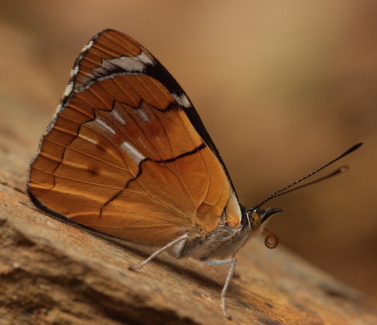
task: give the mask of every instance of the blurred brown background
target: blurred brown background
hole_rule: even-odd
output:
[[[10,141],[8,155],[29,157],[21,164],[19,178],[22,184],[26,179],[28,165],[63,93],[74,60],[88,40],[102,28],[113,28],[127,33],[147,47],[168,69],[188,93],[224,158],[240,197],[248,207],[258,204],[273,192],[314,170],[358,142],[363,141],[365,145],[342,162],[351,165],[351,171],[341,176],[270,202],[270,206],[283,208],[285,212],[271,222],[269,228],[279,236],[281,243],[342,281],[367,293],[377,301],[377,173],[375,166],[377,158],[377,4],[376,0],[290,1],[284,0],[276,2],[242,0],[182,1],[99,0],[63,1],[36,0],[32,1],[13,0],[0,2],[0,126],[8,130]],[[30,148],[26,153],[12,152],[11,143],[13,133],[28,124]],[[27,121],[12,112],[12,105],[21,105],[26,110],[35,110],[35,120]]]

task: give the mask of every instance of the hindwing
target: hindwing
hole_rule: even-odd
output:
[[[41,142],[37,155],[31,165],[28,186],[29,195],[38,206],[49,212],[72,219],[91,228],[135,242],[157,244],[167,243],[184,232],[198,232],[209,233],[216,229],[222,216],[226,214],[226,222],[233,227],[240,226],[241,216],[238,200],[227,172],[215,146],[188,97],[170,74],[145,48],[125,34],[112,30],[105,30],[97,35],[84,47],[73,68],[71,79],[54,118]]]

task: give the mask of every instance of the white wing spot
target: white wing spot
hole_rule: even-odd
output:
[[[93,70],[93,76],[103,76],[107,74],[113,70],[117,70],[118,67],[128,72],[143,72],[147,65],[154,65],[153,60],[144,52],[143,52],[137,56],[132,57],[124,56],[119,57],[108,60],[102,60],[102,66]]]
[[[112,114],[116,121],[117,120],[120,124],[125,125],[126,125],[126,121],[119,111],[118,112],[117,108],[114,108],[110,113]]]
[[[112,59],[106,62],[109,63],[119,67],[127,71],[129,71],[142,72],[145,66],[145,65],[142,61],[136,60],[134,59],[136,58],[123,56],[121,57]],[[102,64],[105,65],[105,62]]]
[[[142,144],[144,148],[148,149],[148,148],[141,137],[137,137],[137,140]]]
[[[85,52],[92,47],[94,43],[92,39],[88,44],[85,45],[81,51],[81,53],[84,53]]]
[[[144,63],[145,64],[154,65],[154,63],[152,59],[143,51],[137,56],[133,58],[137,60],[138,60]]]
[[[72,92],[74,83],[73,82],[72,80],[71,83],[70,81],[68,85],[67,85],[65,90],[63,96],[66,97]]]
[[[139,152],[136,148],[129,143],[128,142],[124,142],[121,144],[121,148],[125,150],[131,157],[136,163],[140,163],[140,161],[141,161],[146,158],[146,157]]]
[[[101,129],[107,130],[109,132],[114,135],[116,134],[116,131],[113,129],[105,122],[99,118],[97,117],[94,121],[94,123],[98,124],[97,126]]]
[[[96,140],[92,139],[81,134],[79,134],[79,137],[86,141],[87,141],[95,145],[96,145],[98,144]]]
[[[191,107],[191,105],[190,101],[186,95],[184,94],[179,95],[175,94],[173,94],[174,97],[179,105],[180,105],[187,108]]]
[[[146,123],[150,121],[150,117],[148,113],[147,112],[144,107],[141,106],[141,107],[135,109],[137,114],[142,120],[142,121],[146,122]]]

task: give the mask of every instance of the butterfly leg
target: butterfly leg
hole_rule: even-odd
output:
[[[230,259],[222,260],[215,260],[207,259],[209,260],[204,260],[204,262],[210,265],[220,265],[231,264],[225,283],[221,292],[221,299],[222,305],[221,305],[224,316],[228,318],[229,319],[231,319],[231,316],[227,313],[226,308],[226,294],[231,281],[233,276],[237,261],[234,257]]]
[[[142,263],[135,265],[129,267],[130,270],[136,270],[141,268],[150,261],[160,254],[164,252],[175,245],[189,238],[188,234],[184,234],[186,235],[181,236],[159,249],[142,262]]]

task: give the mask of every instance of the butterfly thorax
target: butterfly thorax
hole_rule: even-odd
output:
[[[246,241],[259,235],[263,232],[271,216],[282,211],[279,209],[271,209],[263,210],[258,208],[246,210],[241,206],[240,206],[242,213],[241,224],[237,227],[232,227],[227,221],[229,217],[226,212],[224,212],[216,229],[204,236],[199,232],[194,232],[190,234],[188,239],[176,247],[174,253],[178,257],[191,257],[202,260],[211,259],[225,259],[234,256],[237,251],[244,245]]]
[[[236,229],[228,225],[224,220],[224,214],[219,224],[214,231],[207,234],[204,234],[196,231],[189,234],[189,238],[175,249],[174,254],[178,257],[190,257],[202,260],[205,259],[224,259],[235,254],[238,250],[243,245],[250,233],[251,229],[248,224],[241,225]]]

